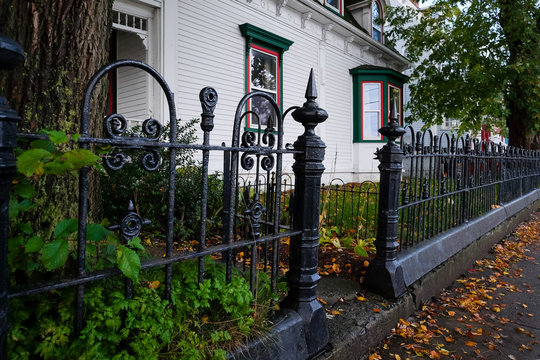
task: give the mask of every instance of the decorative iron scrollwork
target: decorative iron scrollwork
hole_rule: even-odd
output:
[[[155,139],[157,140],[161,135],[162,130],[162,126],[160,122],[157,120],[153,118],[149,118],[144,121],[142,126],[142,130],[144,134],[148,136],[150,138]]]
[[[162,162],[162,156],[157,150],[151,149],[147,149],[144,145],[146,141],[157,141],[160,137],[162,133],[162,126],[159,121],[153,118],[149,118],[144,121],[141,128],[142,133],[147,136],[143,137],[135,136],[124,137],[120,136],[127,131],[127,122],[123,115],[119,114],[113,114],[104,119],[104,130],[109,138],[118,139],[123,139],[133,141],[133,145],[130,145],[130,149],[145,150],[140,159],[140,163],[142,168],[148,171],[154,171],[158,169]],[[130,158],[123,154],[119,148],[115,147],[108,156],[105,157],[104,164],[108,169],[116,171],[122,169],[125,164]]]
[[[154,171],[158,169],[162,162],[162,158],[158,151],[154,150],[147,150],[141,158],[141,165],[145,170],[150,171]]]
[[[242,168],[249,171],[250,170],[254,167],[255,163],[255,161],[251,156],[252,154],[246,152],[242,154],[241,159],[241,164]]]
[[[112,114],[105,118],[104,123],[104,129],[107,136],[111,138],[115,138],[119,137],[123,133],[124,133],[127,128],[127,122],[124,116],[120,114]]]
[[[273,156],[271,155],[267,155],[269,156],[266,156],[262,159],[261,164],[262,168],[266,171],[270,171],[274,167],[275,161]]]
[[[255,237],[260,236],[260,229],[261,227],[260,220],[263,214],[266,209],[258,200],[252,200],[249,205],[245,211],[245,214],[249,216],[250,220],[250,224],[251,234]]]
[[[130,201],[128,207],[128,212],[123,218],[120,223],[108,227],[109,230],[114,231],[119,230],[121,236],[124,241],[128,241],[136,237],[141,233],[142,227],[151,223],[151,221],[147,219],[142,219],[139,214],[134,211],[134,206],[132,201]]]

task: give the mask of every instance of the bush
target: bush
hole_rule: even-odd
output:
[[[151,229],[164,233],[167,225],[167,220],[169,155],[168,150],[161,150],[160,154],[163,162],[156,171],[145,171],[135,160],[140,150],[133,150],[125,154],[130,158],[121,170],[107,170],[101,181],[101,190],[102,206],[105,217],[113,223],[118,222],[125,214],[129,200],[133,202],[138,213],[143,217],[152,220]],[[176,240],[196,239],[201,223],[202,166],[193,159],[193,150],[177,150],[177,170],[175,186],[175,232]],[[210,174],[208,181],[208,220],[210,225],[221,222],[220,214],[223,190],[223,182],[218,174]],[[199,120],[193,119],[179,128],[177,142],[187,144],[193,143],[196,139],[195,128]],[[159,141],[167,141],[169,134],[169,128],[165,127]],[[210,230],[217,227],[208,226]],[[138,133],[137,128],[132,131]]]
[[[251,304],[253,300],[248,281],[237,272],[230,283],[225,283],[224,265],[215,262],[210,258],[205,258],[206,279],[201,284],[197,284],[197,261],[192,261],[174,264],[174,274],[179,274],[173,279],[171,302],[163,298],[163,271],[151,271],[144,274],[134,289],[132,299],[128,299],[119,290],[123,284],[120,278],[106,280],[87,286],[85,298],[85,326],[79,336],[72,341],[74,330],[75,289],[57,291],[33,297],[19,298],[10,301],[10,327],[8,337],[8,349],[11,359],[28,359],[37,357],[45,359],[142,359],[179,358],[184,359],[225,358],[225,349],[248,335],[255,322],[255,315]]]

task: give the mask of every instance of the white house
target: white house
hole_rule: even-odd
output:
[[[198,117],[201,111],[198,95],[201,88],[211,86],[217,90],[219,99],[215,114],[215,127],[211,134],[211,144],[230,144],[234,112],[241,97],[251,90],[262,90],[272,95],[284,111],[291,106],[302,105],[310,68],[315,69],[320,106],[328,111],[329,119],[316,130],[327,145],[325,164],[327,177],[339,177],[349,182],[378,177],[377,161],[373,160],[375,149],[382,146],[382,139],[376,130],[386,122],[390,101],[397,101],[401,118],[403,102],[407,100],[405,83],[408,78],[401,73],[410,65],[406,58],[385,44],[385,27],[373,20],[384,17],[384,6],[416,6],[408,0],[209,0],[115,0],[113,7],[113,33],[111,37],[111,59],[131,58],[145,61],[162,73],[175,95],[178,116],[185,120]],[[121,68],[112,79],[110,109],[122,114],[133,123],[151,116],[162,121],[166,111],[162,93],[148,76],[136,69]],[[285,120],[284,131],[285,143],[292,143],[304,129],[289,116]],[[211,170],[222,170],[222,159],[211,159]],[[247,117],[245,129],[257,129],[256,119]],[[264,112],[264,104],[252,103],[253,110]],[[292,172],[290,161],[284,164],[284,172]]]

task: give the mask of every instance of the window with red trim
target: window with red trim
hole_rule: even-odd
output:
[[[280,54],[276,52],[257,45],[251,44],[249,52],[248,87],[248,92],[257,91],[262,91],[268,94],[280,105],[280,76],[279,61]],[[270,120],[275,127],[275,112],[269,101],[261,97],[255,97],[250,100],[249,105],[249,110],[253,111],[256,115],[252,114],[248,117],[248,128],[256,129],[260,126],[263,130],[268,124]]]
[[[377,130],[383,126],[383,81],[362,81],[361,86],[361,104],[362,108],[361,112],[362,136],[362,140],[381,140],[382,136]]]

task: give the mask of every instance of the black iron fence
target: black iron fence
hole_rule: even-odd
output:
[[[262,92],[254,92],[244,96],[238,105],[233,124],[231,145],[211,146],[211,133],[214,126],[214,110],[218,102],[218,95],[213,88],[203,88],[200,93],[202,112],[200,125],[204,135],[203,144],[184,144],[177,141],[177,121],[173,94],[160,74],[144,63],[130,60],[120,60],[104,67],[91,80],[85,93],[78,144],[82,149],[109,148],[102,161],[107,171],[121,172],[124,166],[139,161],[144,171],[155,171],[166,164],[167,185],[159,191],[167,193],[164,248],[164,255],[141,262],[141,270],[157,269],[164,272],[164,297],[170,298],[174,279],[173,265],[191,259],[198,262],[198,283],[204,282],[205,274],[205,256],[214,255],[224,264],[226,280],[230,282],[234,268],[238,268],[236,254],[243,252],[243,267],[248,273],[251,290],[255,291],[258,272],[267,272],[271,280],[270,291],[275,292],[279,269],[280,239],[290,238],[289,270],[287,274],[288,292],[279,307],[296,311],[302,319],[307,351],[310,356],[321,350],[326,344],[328,337],[324,310],[316,298],[318,231],[321,176],[323,172],[324,144],[314,131],[315,126],[327,118],[326,112],[317,105],[314,77],[311,73],[306,92],[307,102],[301,107],[294,107],[283,113],[272,97]],[[64,273],[61,278],[53,281],[42,281],[23,288],[10,288],[8,259],[9,187],[16,168],[13,152],[19,137],[29,140],[44,139],[42,134],[16,134],[16,126],[19,118],[7,105],[6,99],[0,98],[0,176],[2,183],[0,194],[0,246],[0,323],[1,359],[7,359],[6,342],[8,327],[8,300],[71,287],[76,287],[75,313],[77,334],[85,327],[85,289],[94,282],[120,275],[120,271],[114,267],[89,272],[88,261],[89,241],[87,237],[89,224],[89,167],[83,167],[79,173],[79,212],[77,221],[75,259],[76,264],[74,273]],[[127,66],[134,67],[146,72],[158,82],[164,93],[169,109],[168,118],[170,135],[167,142],[160,140],[161,123],[154,119],[146,119],[139,134],[126,135],[126,121],[121,114],[108,115],[103,121],[103,135],[90,131],[90,115],[92,95],[100,80],[113,70]],[[200,231],[194,247],[184,251],[175,251],[175,193],[178,153],[184,150],[200,151],[202,155],[201,197],[200,202]],[[208,198],[208,172],[210,152],[221,153],[224,160],[224,180],[222,216],[223,227],[217,241],[207,238]],[[285,183],[281,172],[283,156],[294,156],[294,199],[289,204],[294,222],[283,218],[283,193],[290,191],[277,186],[265,192],[260,183],[268,179],[277,184]],[[131,204],[127,212],[118,224],[108,228],[118,231],[126,246],[151,221],[144,219]],[[305,127],[305,133],[300,135],[292,148],[285,148],[283,142],[283,120],[291,110],[293,118]],[[274,119],[262,127],[256,112],[247,110],[247,103],[258,97],[272,109]],[[258,132],[240,132],[246,116],[252,116],[254,123],[259,123]],[[253,185],[245,184],[239,187],[239,169],[253,173]],[[133,290],[132,280],[125,278],[125,292],[128,299]],[[3,59],[0,64],[9,63],[10,59]]]
[[[450,229],[463,225],[464,232],[469,222],[509,202],[533,191],[540,185],[540,152],[515,148],[478,140],[465,136],[457,137],[448,135],[434,136],[430,130],[415,133],[412,127],[404,128],[398,125],[393,108],[390,118],[390,123],[378,131],[390,140],[376,155],[380,161],[380,185],[379,212],[375,260],[371,262],[367,275],[367,285],[388,297],[399,297],[406,292],[402,262],[408,262],[413,267],[420,262],[419,256],[435,258],[445,261],[451,254],[439,254],[435,249],[420,245]],[[426,268],[415,272],[421,276]],[[407,276],[410,284],[413,277]],[[396,143],[397,138],[401,140],[400,144]]]

